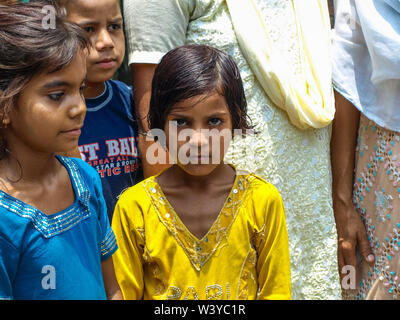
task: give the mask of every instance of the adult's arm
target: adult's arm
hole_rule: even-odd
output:
[[[185,44],[187,27],[191,16],[195,10],[195,0],[128,0],[123,2],[124,8],[124,13],[125,27],[128,45],[128,61],[131,66],[133,74],[133,84],[135,96],[135,102],[136,114],[139,119],[139,131],[143,133],[149,130],[147,118],[149,108],[151,92],[151,84],[154,71],[162,56],[172,49]],[[139,137],[139,147],[143,168],[145,178],[155,174],[168,167],[170,165],[162,164],[150,164],[147,155],[149,148],[154,142],[148,141],[142,133]],[[162,159],[166,157],[165,152],[158,148],[158,158]]]
[[[364,225],[359,214],[354,208],[352,199],[356,149],[360,112],[346,99],[342,95],[335,91],[336,107],[336,113],[332,128],[331,151],[332,174],[333,180],[332,191],[333,189],[333,205],[338,237],[338,258],[339,270],[342,278],[346,275],[348,271],[342,274],[343,266],[352,266],[356,268],[356,246],[368,264],[374,262],[374,259]]]
[[[335,10],[334,4],[334,0],[328,0],[328,6],[330,18],[331,23],[331,27],[334,28],[335,22],[334,12]]]
[[[155,69],[157,65],[155,64],[135,64],[137,63],[131,65],[134,85],[134,94],[136,113],[138,119],[139,131],[139,149],[142,162],[144,177],[146,178],[156,174],[169,167],[168,163],[162,164],[150,164],[148,155],[149,147],[156,143],[147,139],[145,133],[149,131],[148,115],[151,93],[151,84]],[[159,153],[158,156],[159,159],[167,159],[166,151],[161,148],[157,148]]]

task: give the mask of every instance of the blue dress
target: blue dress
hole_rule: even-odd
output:
[[[79,159],[56,156],[59,161],[65,166],[69,174],[75,194],[75,201],[71,206],[60,212],[51,215],[47,215],[35,208],[11,196],[0,190],[0,299],[22,299],[26,300],[39,299],[51,299],[62,300],[67,299],[80,300],[91,299],[89,300],[106,299],[106,295],[102,275],[101,262],[111,257],[117,249],[116,241],[108,219],[106,206],[102,193],[101,182],[97,172],[83,161]]]

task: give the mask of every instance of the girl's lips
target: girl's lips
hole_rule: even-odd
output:
[[[71,129],[73,130],[63,131],[60,133],[68,135],[73,136],[80,136],[81,134],[81,129]]]

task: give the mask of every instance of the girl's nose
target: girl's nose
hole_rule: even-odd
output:
[[[78,100],[69,108],[69,116],[72,118],[80,117],[84,117],[86,113],[86,104],[83,98],[80,96]]]
[[[208,131],[207,129],[200,129],[196,130],[193,130],[189,140],[190,145],[194,146],[195,147],[200,147],[208,144],[209,140],[209,136]]]

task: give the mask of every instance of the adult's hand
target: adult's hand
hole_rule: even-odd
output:
[[[356,248],[368,264],[374,264],[374,256],[371,249],[370,243],[368,239],[365,227],[359,214],[352,205],[348,206],[344,205],[335,204],[334,208],[336,220],[338,239],[338,262],[341,281],[349,272],[348,266],[355,268],[352,270],[357,270]]]

